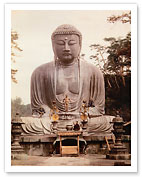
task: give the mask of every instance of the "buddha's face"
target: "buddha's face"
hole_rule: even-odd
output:
[[[65,64],[69,64],[73,62],[75,58],[77,58],[79,56],[81,47],[80,46],[79,39],[78,35],[73,34],[71,35],[56,35],[54,38],[53,45],[53,49],[55,54],[61,62]]]

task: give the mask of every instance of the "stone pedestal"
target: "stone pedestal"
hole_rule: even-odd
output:
[[[16,159],[16,156],[19,155],[24,154],[24,151],[19,142],[20,142],[20,136],[22,132],[21,125],[22,123],[23,125],[23,123],[18,113],[17,112],[14,118],[13,117],[11,124],[12,122],[12,131],[11,129],[12,135],[12,139],[13,137],[11,148],[11,157],[12,159]]]
[[[108,159],[119,160],[127,160],[131,159],[131,155],[129,154],[128,153],[126,146],[125,148],[121,141],[122,136],[124,132],[123,127],[123,119],[121,117],[117,116],[117,117],[113,119],[112,123],[114,124],[113,127],[114,128],[113,132],[115,136],[115,143],[111,150],[110,149],[109,154],[106,155],[107,160]]]

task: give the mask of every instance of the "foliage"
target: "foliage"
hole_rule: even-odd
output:
[[[16,51],[20,52],[23,50],[18,46],[17,41],[19,37],[18,33],[14,31],[11,31],[11,60],[14,64],[15,63]],[[17,81],[15,77],[15,73],[16,74],[18,70],[17,69],[13,69],[12,67],[11,72],[11,78],[14,83],[17,83]]]
[[[94,64],[98,67],[99,67],[100,70],[105,74],[107,74],[107,68],[106,70],[107,62],[107,48],[106,46],[102,46],[98,44],[93,44],[90,46],[92,51],[93,49],[95,54],[90,56],[91,61],[92,59],[94,60]]]
[[[124,24],[125,23],[130,23],[131,25],[131,11],[128,13],[124,13],[121,15],[117,15],[119,16],[114,15],[110,17],[107,18],[107,21],[111,23],[116,23],[114,22],[120,21]]]
[[[118,111],[119,111],[119,115],[123,117],[124,121],[130,121],[131,117],[131,76],[129,75],[124,76],[125,78],[125,87],[123,83],[122,77],[118,75],[119,76],[111,75],[106,75],[104,76],[105,84],[105,93],[106,91],[105,98],[105,105],[106,109],[105,110],[106,114],[112,115],[116,116],[117,112]],[[107,81],[109,78],[110,84],[114,87],[110,87]],[[118,82],[119,88],[115,83],[115,78],[117,79],[117,84]]]
[[[108,60],[107,67],[107,71],[108,69],[109,73],[112,73],[116,75],[121,75],[123,79],[123,83],[125,86],[124,79],[124,75],[130,74],[131,72],[131,33],[129,32],[126,36],[125,38],[120,38],[116,39],[111,37],[112,38],[106,38],[103,40],[110,42],[110,46],[107,47],[107,53],[109,54],[107,60]],[[131,23],[131,12],[127,13],[123,13],[122,15],[116,16],[114,15],[110,17],[107,18],[108,22],[110,22],[114,23],[118,21],[120,21],[123,23]]]
[[[93,59],[95,64],[97,65],[104,74],[105,75],[109,75],[107,74],[114,75],[115,77],[115,83],[119,89],[119,85],[117,81],[117,75],[122,77],[122,81],[125,87],[125,75],[130,75],[131,71],[131,33],[129,33],[123,38],[118,38],[118,39],[110,37],[111,38],[105,38],[104,40],[110,43],[109,44],[108,46],[102,46],[98,44],[94,44],[90,46],[92,51],[93,49],[95,54],[90,56],[90,59]],[[112,85],[110,83],[110,79],[112,78],[107,78],[107,81],[110,87],[112,87]]]
[[[31,113],[31,108],[30,104],[25,105],[22,103],[22,99],[19,97],[15,98],[17,99],[12,99],[11,102],[11,116],[12,118],[16,115],[17,111],[20,115],[21,116],[25,117],[33,115]]]
[[[107,59],[107,69],[110,74],[113,73],[111,74],[119,75],[124,76],[122,75],[130,74],[131,70],[131,33],[128,33],[126,37],[124,38],[114,39],[110,38],[106,38],[103,40],[111,42],[110,43],[110,46],[107,47],[108,58]]]
[[[108,46],[102,46],[98,44],[93,44],[90,46],[92,51],[93,49],[95,54],[96,55],[92,55],[91,54],[90,59],[94,59],[94,62],[97,63],[97,64],[104,74],[114,74],[125,75],[131,72],[131,33],[128,33],[125,38],[118,38],[118,39],[110,37],[111,38],[105,38],[104,40],[110,43]]]

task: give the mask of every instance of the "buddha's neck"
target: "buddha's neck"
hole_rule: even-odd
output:
[[[70,67],[76,64],[78,60],[78,58],[76,58],[72,61],[74,62],[68,63],[62,63],[61,61],[60,65],[62,65],[64,67]]]

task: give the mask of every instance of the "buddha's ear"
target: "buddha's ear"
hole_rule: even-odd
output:
[[[56,55],[55,47],[54,42],[56,41],[52,40],[52,47],[54,54],[55,57]]]
[[[57,61],[57,59],[58,59],[56,55],[54,53],[54,60]]]
[[[58,57],[57,57],[55,49],[55,45],[53,44],[53,40],[52,43],[52,47],[54,55],[54,60],[56,61]]]
[[[80,58],[81,48],[81,46],[80,46],[78,54],[78,58]]]

